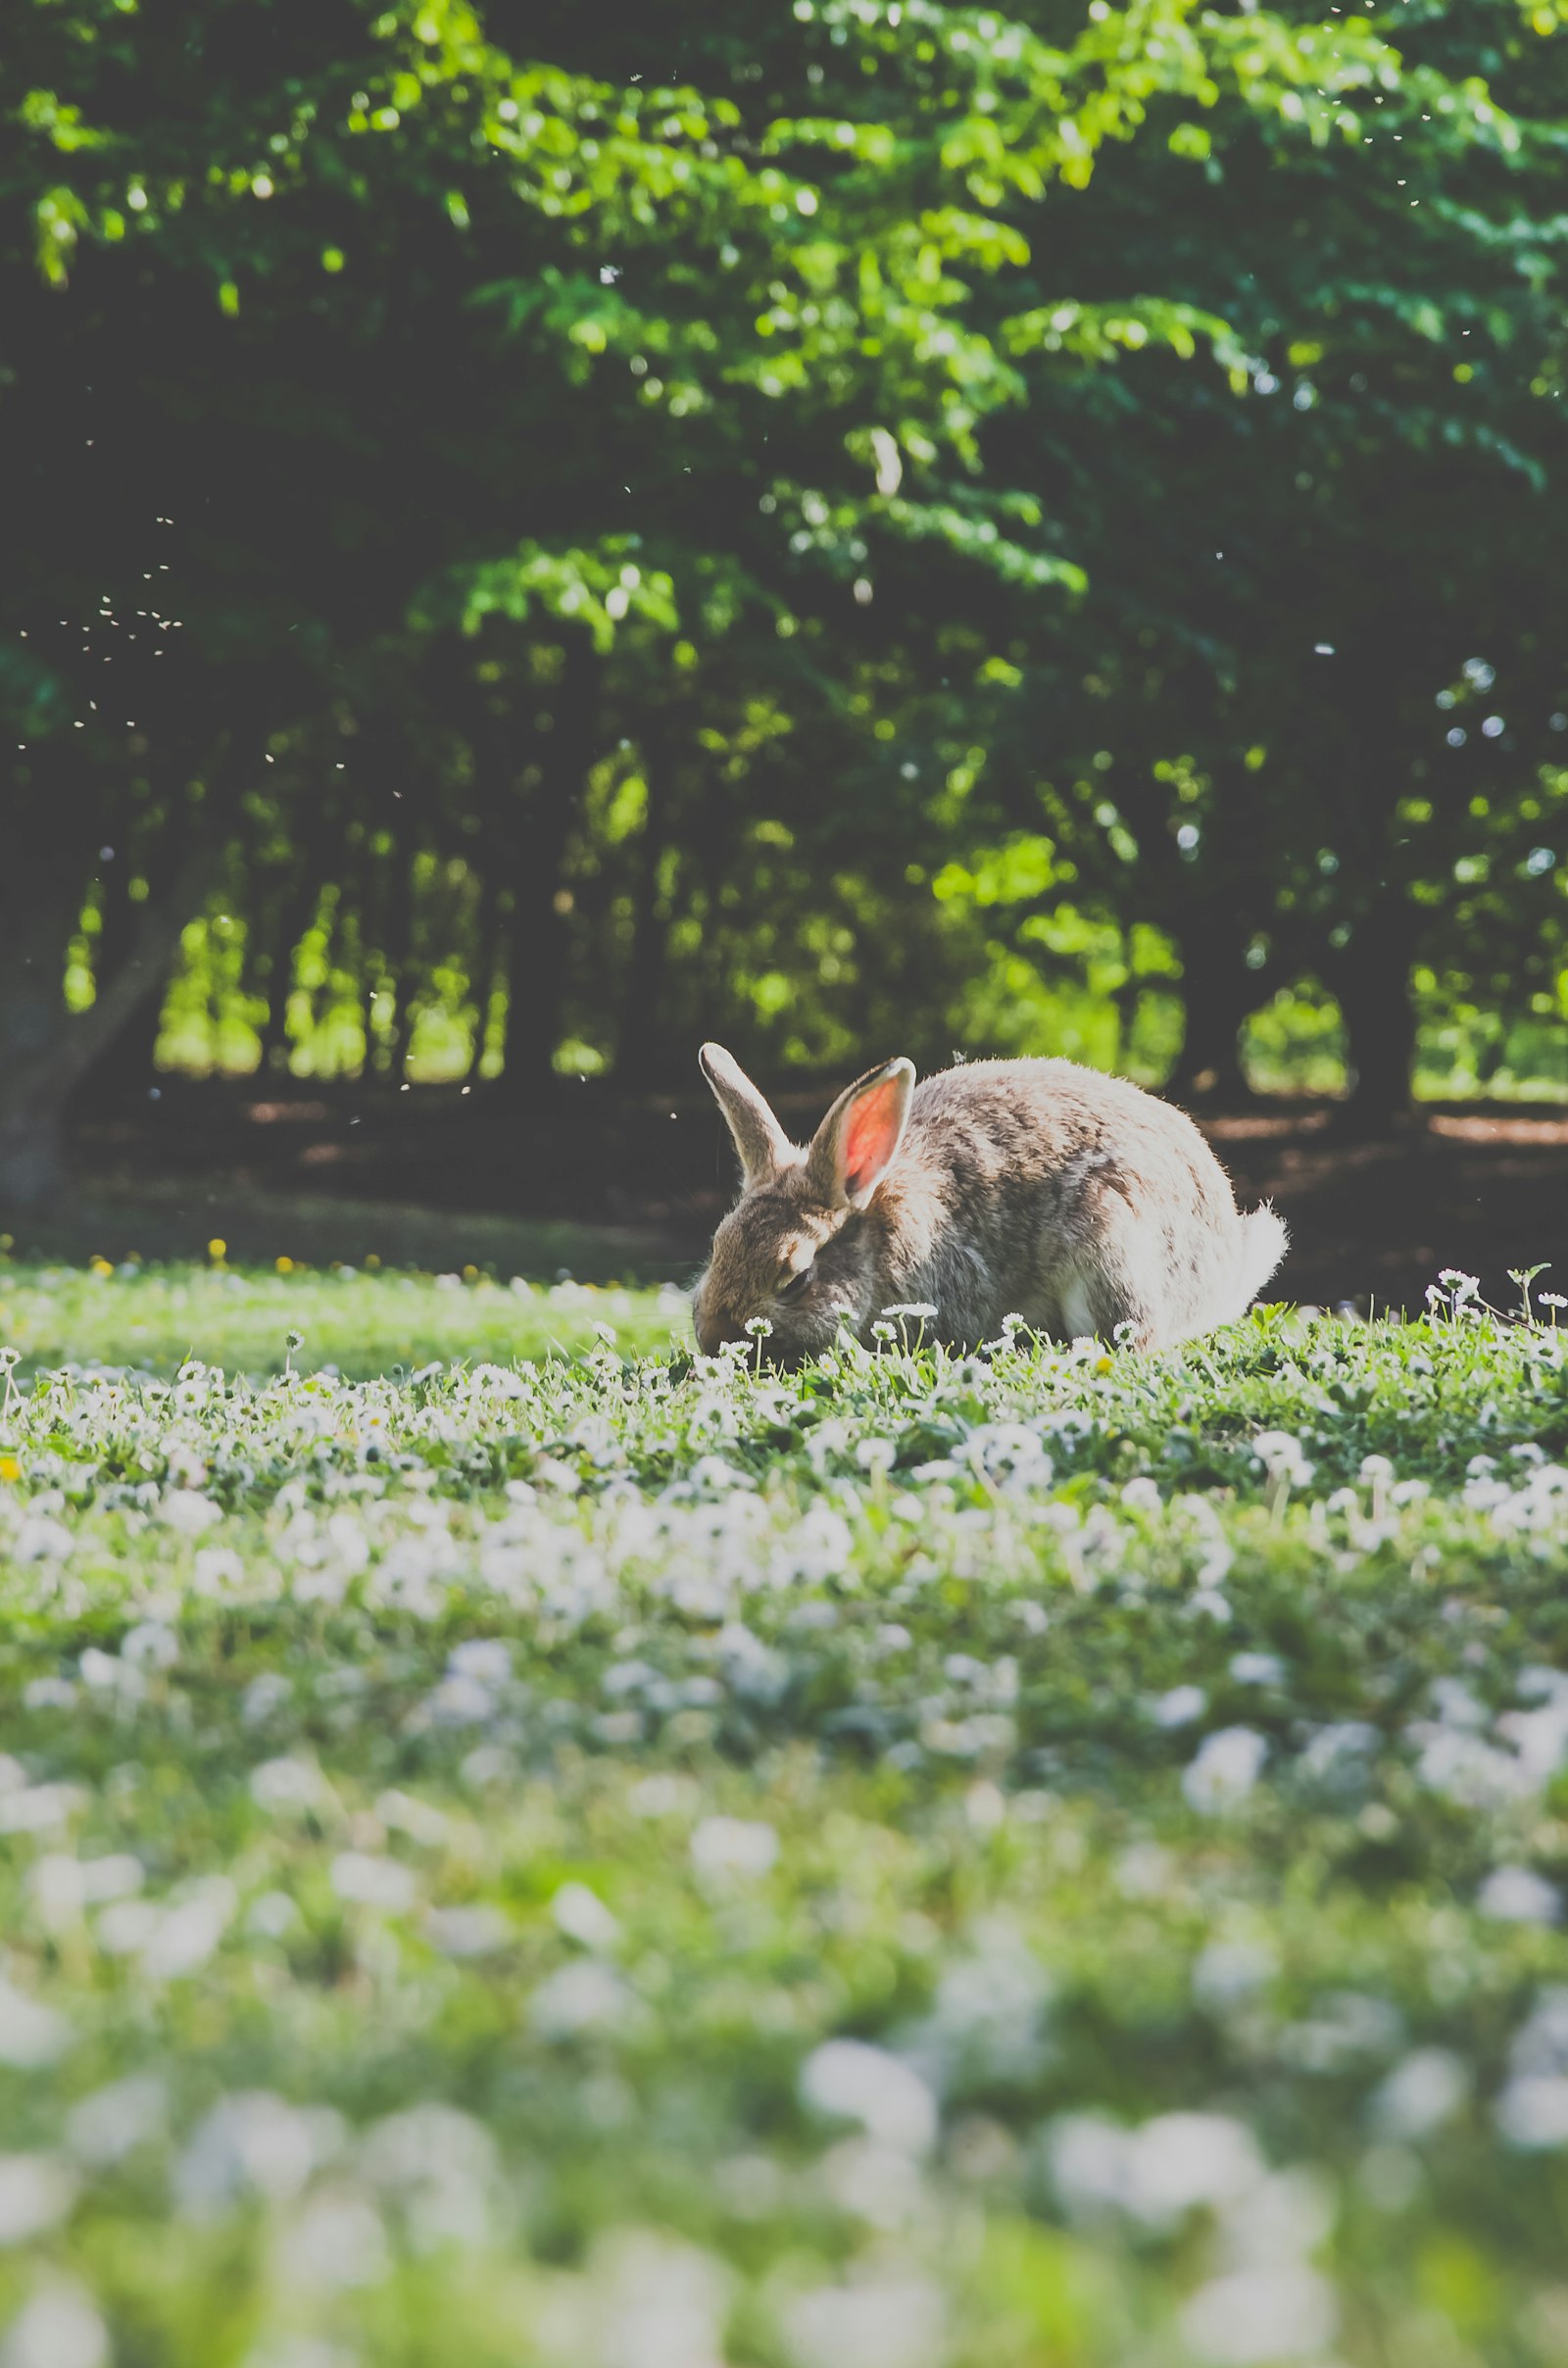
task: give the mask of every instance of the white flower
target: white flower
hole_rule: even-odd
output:
[[[46,1676],[29,1680],[24,1688],[23,1697],[24,1706],[29,1709],[56,1708],[71,1708],[75,1702],[75,1688],[70,1679]]]
[[[1207,1736],[1182,1777],[1182,1789],[1190,1804],[1204,1815],[1216,1815],[1241,1804],[1252,1790],[1268,1753],[1266,1740],[1253,1729],[1238,1726],[1217,1731]]]
[[[1334,2186],[1323,2174],[1302,2166],[1268,2171],[1219,2207],[1217,2234],[1219,2240],[1216,2269],[1233,2270],[1304,2260],[1324,2242],[1334,2225],[1338,2201]]]
[[[1259,1941],[1240,1939],[1211,1941],[1200,1952],[1194,1965],[1193,1988],[1196,1998],[1208,2006],[1229,2007],[1266,1984],[1278,1970],[1278,1960],[1270,1949]]]
[[[469,1639],[455,1647],[448,1655],[447,1666],[449,1673],[487,1688],[504,1689],[513,1679],[512,1648],[501,1639]]]
[[[246,1932],[263,1939],[275,1941],[282,1938],[300,1922],[300,1912],[294,1900],[286,1894],[270,1889],[259,1895],[252,1902],[245,1919]]]
[[[710,2253],[649,2230],[616,2229],[593,2245],[583,2276],[574,2283],[550,2348],[552,2356],[596,2363],[596,2368],[721,2368],[726,2355],[722,2327],[732,2279],[726,2267]]]
[[[1557,1889],[1534,1871],[1517,1865],[1494,1868],[1483,1883],[1476,1899],[1480,1913],[1503,1921],[1552,1925],[1562,1920],[1562,1900]]]
[[[769,1872],[778,1855],[779,1842],[776,1830],[769,1824],[721,1815],[705,1818],[692,1833],[690,1850],[696,1872],[705,1880],[731,1878],[759,1878]]]
[[[1366,1782],[1369,1760],[1381,1742],[1378,1730],[1367,1722],[1348,1720],[1326,1724],[1310,1736],[1298,1760],[1298,1771],[1311,1781],[1334,1788],[1354,1789]]]
[[[1279,1656],[1270,1653],[1251,1652],[1233,1654],[1229,1664],[1229,1673],[1240,1684],[1273,1687],[1280,1686],[1285,1676],[1285,1665]]]
[[[820,2114],[858,2121],[877,2144],[904,2154],[924,2155],[935,2142],[939,2122],[935,2100],[924,2080],[906,2064],[880,2047],[855,2040],[842,2039],[825,2042],[814,2050],[802,2067],[799,2084],[802,2100]]]
[[[320,1770],[314,1762],[289,1755],[263,1762],[253,1769],[250,1780],[250,1791],[258,1805],[267,1810],[304,1810],[319,1806],[330,1800],[330,1794]]]
[[[64,1824],[83,1805],[84,1796],[80,1788],[66,1784],[42,1784],[16,1791],[0,1792],[0,1833],[42,1833]]]
[[[535,1989],[529,2003],[529,2018],[535,2029],[548,2038],[566,2038],[593,2030],[612,2028],[626,2021],[637,2002],[615,1970],[596,1959],[582,1958],[562,1966]]]
[[[1509,2057],[1510,2078],[1495,2105],[1496,2119],[1505,2139],[1518,2148],[1537,2149],[1568,2146],[1568,1987],[1557,1985],[1544,1989],[1529,2018],[1514,2035]]]
[[[45,1852],[34,1862],[27,1881],[42,1922],[52,1931],[61,1930],[81,1914],[83,1907],[129,1896],[140,1890],[145,1874],[140,1861],[128,1853],[113,1853],[84,1861],[63,1852]]]
[[[1252,1442],[1253,1452],[1265,1466],[1271,1480],[1298,1487],[1306,1485],[1313,1476],[1314,1466],[1303,1455],[1300,1441],[1292,1434],[1281,1431],[1265,1431],[1257,1435]]]
[[[620,1927],[616,1918],[592,1890],[579,1882],[567,1882],[556,1893],[551,1903],[553,1919],[562,1932],[587,1949],[601,1950],[611,1949],[619,1938]]]
[[[68,2166],[49,2154],[0,2154],[0,2245],[20,2245],[51,2228],[69,2214],[76,2193],[76,2176]]]
[[[205,1965],[216,1950],[234,1912],[236,1898],[232,1884],[222,1876],[202,1879],[184,1898],[170,1905],[141,1949],[141,1966],[151,1980],[185,1979]]]
[[[152,2075],[132,2075],[87,2094],[71,2109],[66,2122],[67,2143],[77,2159],[94,2168],[109,2167],[164,2127],[168,2100],[162,2081]]]
[[[797,2368],[936,2368],[946,2353],[945,2299],[939,2287],[914,2272],[890,2266],[852,2284],[822,2286],[799,2295],[785,2307],[782,2323],[786,2348]]]
[[[498,2183],[496,2146],[488,2131],[470,2116],[445,2104],[426,2102],[388,2117],[368,2130],[360,2147],[361,2168],[372,2182],[400,2198],[410,2239],[421,2250],[448,2244],[469,2246],[483,2245],[489,2237]]]
[[[380,1854],[351,1850],[335,1855],[330,1871],[331,1885],[341,1899],[396,1914],[405,1910],[413,1900],[416,1887],[414,1873],[399,1861]]]
[[[64,1559],[71,1554],[74,1541],[70,1530],[50,1516],[35,1513],[23,1521],[10,1550],[14,1558],[21,1562],[38,1562]]]
[[[241,2092],[221,2099],[197,2127],[174,2172],[174,2191],[181,2207],[193,2217],[212,2220],[248,2193],[281,2202],[302,2192],[318,2163],[333,2151],[342,2137],[337,2115],[318,2109],[301,2109],[269,2091]]]
[[[1158,2226],[1199,2205],[1218,2206],[1244,2197],[1262,2176],[1262,2163],[1250,2129],[1230,2117],[1213,2113],[1174,2112],[1146,2121],[1132,2136],[1129,2147],[1127,2200],[1136,2216]]]
[[[1407,1732],[1423,1747],[1416,1771],[1418,1782],[1471,1809],[1492,1809],[1526,1796],[1537,1788],[1528,1770],[1515,1755],[1497,1749],[1469,1731],[1433,1722],[1416,1722]]]
[[[390,2266],[384,2227],[374,2207],[365,2196],[343,2193],[312,2193],[294,2221],[279,2237],[277,2262],[285,2275],[305,2287],[332,2292],[378,2283]]]
[[[382,1824],[424,1846],[436,1848],[444,1842],[450,1830],[449,1820],[443,1812],[417,1797],[392,1788],[378,1796],[375,1804],[375,1814]]]
[[[662,1772],[643,1778],[632,1786],[626,1798],[626,1804],[632,1814],[642,1818],[659,1818],[678,1814],[692,1805],[697,1796],[697,1789],[690,1778]]]
[[[1509,2082],[1496,2101],[1495,2116],[1504,2138],[1514,2146],[1526,2151],[1555,2148],[1568,2145],[1568,2075],[1525,2075]]]
[[[0,2350],[0,2368],[108,2368],[111,2342],[104,2322],[86,2290],[73,2283],[51,2282],[38,2289],[12,2322]]]
[[[66,2049],[72,2036],[70,2024],[58,2010],[29,1997],[0,1974],[0,2063],[26,2070],[51,2063]]]
[[[1166,2226],[1197,2205],[1218,2207],[1239,2201],[1264,2178],[1264,2164],[1247,2126],[1224,2115],[1173,2112],[1129,2130],[1098,2114],[1065,2115],[1052,2125],[1048,2154],[1054,2184],[1070,2211],[1092,2213],[1113,2206],[1154,2227]]]
[[[1175,1863],[1170,1853],[1152,1841],[1132,1844],[1115,1861],[1113,1876],[1117,1889],[1125,1898],[1158,1898],[1169,1884]]]
[[[177,1635],[165,1622],[147,1621],[133,1626],[122,1641],[121,1657],[127,1665],[166,1669],[176,1663],[180,1654]]]
[[[1394,2068],[1371,2097],[1370,2113],[1374,2126],[1384,2137],[1402,2142],[1421,2140],[1459,2111],[1470,2092],[1470,2074],[1463,2061],[1449,2050],[1432,2047],[1415,2050]]]
[[[166,1494],[159,1510],[160,1517],[166,1525],[186,1536],[199,1535],[222,1518],[220,1506],[210,1498],[193,1489],[177,1488]]]
[[[162,1921],[162,1910],[153,1902],[135,1899],[128,1899],[109,1905],[97,1921],[95,1937],[98,1948],[108,1955],[132,1954],[147,1947]]]
[[[195,1557],[193,1573],[193,1586],[198,1595],[221,1596],[243,1585],[245,1578],[244,1566],[240,1556],[233,1549],[222,1547],[206,1547],[199,1550]]]
[[[1189,1724],[1202,1715],[1207,1703],[1207,1696],[1200,1686],[1185,1683],[1171,1689],[1149,1703],[1150,1713],[1155,1724],[1163,1728],[1174,1728]]]
[[[506,1947],[514,1935],[514,1926],[502,1910],[485,1902],[429,1909],[424,1926],[433,1947],[445,1954],[457,1958],[478,1957]]]
[[[1182,2332],[1198,2355],[1227,2368],[1250,2368],[1250,2364],[1292,2359],[1320,2352],[1333,2337],[1339,2320],[1333,2291],[1321,2276],[1301,2263],[1282,2262],[1238,2271],[1210,2282],[1190,2298],[1181,2312]]]

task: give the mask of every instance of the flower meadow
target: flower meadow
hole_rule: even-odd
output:
[[[917,1311],[800,1373],[774,1374],[756,1352],[694,1357],[675,1295],[514,1293],[512,1354],[481,1292],[399,1278],[80,1276],[9,1268],[0,1303],[0,2368],[1544,2368],[1568,2359],[1568,1346],[1550,1302],[1502,1317],[1451,1276],[1410,1324],[1275,1310],[1161,1357],[1004,1335],[963,1358],[926,1350]],[[307,1362],[328,1299],[343,1336],[440,1344],[421,1363]],[[174,1290],[192,1337],[157,1357]],[[455,1348],[469,1305],[483,1354]]]

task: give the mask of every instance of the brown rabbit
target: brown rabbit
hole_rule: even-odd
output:
[[[767,1355],[794,1363],[830,1348],[842,1323],[864,1341],[884,1309],[902,1304],[934,1307],[924,1337],[962,1348],[994,1336],[1008,1313],[1057,1340],[1118,1331],[1142,1349],[1164,1347],[1241,1316],[1280,1261],[1289,1236],[1271,1207],[1239,1214],[1226,1173],[1188,1115],[1125,1081],[1054,1058],[964,1063],[916,1085],[912,1062],[901,1058],[868,1072],[841,1094],[805,1151],[791,1143],[767,1103],[724,1049],[708,1043],[700,1059],[743,1161],[743,1195],[718,1227],[693,1307],[697,1338],[705,1354],[746,1337],[749,1319],[768,1319]]]

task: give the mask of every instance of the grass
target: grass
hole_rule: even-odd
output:
[[[227,1261],[238,1269],[273,1272],[279,1259],[318,1268],[389,1268],[510,1276],[560,1276],[597,1284],[686,1280],[693,1268],[688,1250],[643,1228],[448,1209],[343,1194],[262,1188],[236,1177],[131,1176],[112,1174],[77,1181],[58,1206],[28,1213],[22,1241],[0,1232],[0,1253],[16,1252],[20,1260],[78,1262],[82,1243],[109,1264],[208,1262],[210,1241],[221,1238]]]
[[[0,1264],[0,1338],[18,1351],[29,1373],[41,1367],[107,1363],[170,1374],[189,1357],[203,1356],[254,1375],[330,1368],[355,1378],[416,1368],[436,1359],[532,1358],[578,1352],[594,1344],[600,1325],[612,1324],[631,1347],[649,1351],[665,1346],[684,1315],[685,1299],[672,1285],[648,1292],[564,1278],[551,1285],[483,1275],[471,1265],[463,1272],[373,1274],[348,1266],[313,1271],[285,1258],[283,1272],[188,1263],[149,1267],[128,1260],[116,1269],[104,1258],[87,1267]],[[289,1352],[289,1334],[300,1334],[300,1347]]]
[[[1421,1323],[1374,1326],[1269,1310],[1187,1352],[1151,1358],[1009,1338],[956,1360],[899,1336],[784,1379],[671,1345],[672,1307],[651,1294],[572,1303],[396,1278],[9,1275],[0,1334],[45,1368],[0,1386],[0,2328],[16,2368],[1159,2368],[1289,2359],[1316,2368],[1545,2368],[1567,2356],[1568,1355],[1551,1321],[1503,1320],[1456,1285]],[[290,1327],[342,1370],[278,1373]],[[411,1372],[372,1376],[388,1341]]]

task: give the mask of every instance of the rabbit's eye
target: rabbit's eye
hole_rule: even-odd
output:
[[[799,1270],[781,1272],[775,1287],[778,1298],[786,1299],[798,1296],[811,1278],[813,1270],[809,1265]]]

